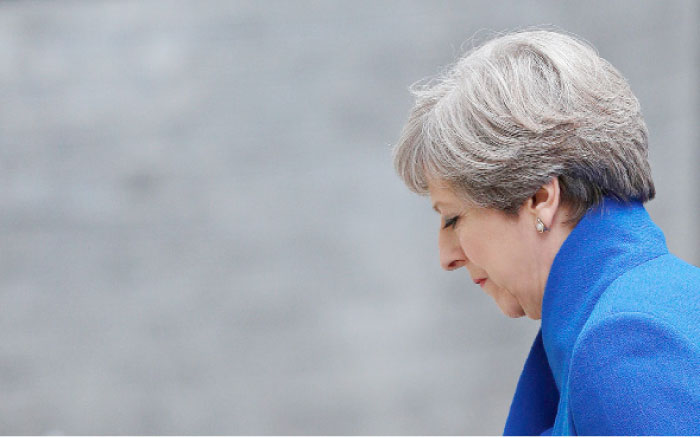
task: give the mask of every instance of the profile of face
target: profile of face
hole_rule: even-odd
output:
[[[551,264],[568,231],[564,234],[558,233],[553,236],[537,232],[537,218],[541,217],[545,224],[552,224],[555,219],[558,203],[558,183],[554,178],[552,191],[537,195],[545,201],[539,202],[534,196],[522,206],[517,216],[510,216],[500,210],[478,207],[457,196],[446,182],[432,180],[429,185],[429,192],[433,207],[441,216],[438,240],[440,263],[443,269],[450,271],[465,267],[473,281],[481,286],[495,301],[504,314],[513,318],[527,316],[533,319],[540,319],[544,289]]]

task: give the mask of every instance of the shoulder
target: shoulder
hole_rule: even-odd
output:
[[[605,321],[613,321],[618,314],[635,315],[648,323],[654,325],[661,322],[665,322],[687,337],[700,348],[700,269],[687,263],[671,254],[666,254],[646,262],[627,271],[610,284],[601,295],[582,333],[589,327],[593,327]]]
[[[569,401],[577,433],[587,435],[623,435],[630,434],[639,435],[700,434],[700,349],[695,339],[673,321],[666,320],[658,315],[640,311],[611,311],[592,317],[581,332],[572,352],[569,379]]]
[[[700,317],[700,269],[684,262],[670,253],[646,262],[626,272],[610,284],[600,298],[578,337],[572,352],[569,375],[569,401],[577,432],[586,435],[607,434],[619,435],[632,434],[700,434]]]

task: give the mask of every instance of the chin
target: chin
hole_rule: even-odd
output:
[[[508,317],[514,319],[522,318],[523,317],[527,315],[523,312],[516,312],[518,313],[509,314]]]
[[[527,315],[526,314],[522,308],[511,308],[507,309],[502,309],[502,312],[507,316],[514,319],[519,318],[520,318]]]

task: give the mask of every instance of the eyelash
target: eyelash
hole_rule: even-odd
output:
[[[445,229],[449,227],[455,227],[458,219],[459,219],[459,216],[455,216],[451,218],[446,220],[445,221],[445,225],[444,223],[443,229]]]

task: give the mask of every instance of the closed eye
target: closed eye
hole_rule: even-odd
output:
[[[445,221],[445,225],[444,223],[443,229],[445,229],[449,227],[453,227],[454,228],[459,218],[459,216],[455,216],[451,218],[446,220]]]

